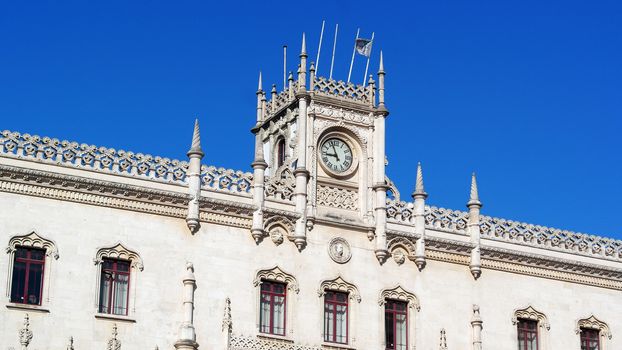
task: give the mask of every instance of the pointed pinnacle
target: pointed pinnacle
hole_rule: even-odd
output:
[[[273,93],[276,93],[277,91],[277,89],[276,84],[274,84],[273,83],[272,88],[271,92]]]
[[[202,158],[204,154],[201,148],[200,140],[200,136],[199,123],[198,119],[199,118],[195,119],[195,123],[193,133],[191,149],[190,149],[187,154],[190,158],[193,155],[197,155],[201,158]]]
[[[262,91],[262,73],[260,70],[259,74],[258,87],[258,91]]]
[[[305,56],[307,52],[306,51],[306,37],[304,31],[302,37],[302,42],[301,55],[305,54]]]
[[[467,202],[467,207],[469,207],[473,205],[481,207],[482,205],[479,199],[478,191],[475,172],[473,172],[472,175],[470,191],[470,199],[468,203]]]
[[[380,58],[379,69],[378,73],[384,73],[384,68],[383,57],[383,53],[381,49],[380,54]]]
[[[416,178],[416,183],[415,190],[412,195],[414,199],[414,197],[421,196],[425,199],[427,197],[427,193],[425,192],[424,187],[423,177],[421,164],[419,161],[417,165]]]

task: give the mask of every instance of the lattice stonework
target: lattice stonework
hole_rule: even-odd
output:
[[[293,343],[284,340],[260,339],[255,337],[232,336],[229,342],[229,350],[322,350],[322,348],[318,347],[304,345]]]
[[[317,204],[320,205],[343,209],[354,210],[358,210],[358,194],[356,191],[330,186],[322,185],[318,185],[317,190]]]
[[[322,95],[341,98],[340,99],[369,104],[370,102],[370,86],[354,85],[356,84],[332,80],[322,77],[316,77],[314,86],[312,88],[315,93]]]

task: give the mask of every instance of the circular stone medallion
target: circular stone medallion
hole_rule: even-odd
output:
[[[328,249],[329,255],[332,259],[334,261],[341,264],[345,263],[349,261],[351,257],[351,251],[349,243],[344,239],[340,237],[336,237],[331,240],[329,244]]]

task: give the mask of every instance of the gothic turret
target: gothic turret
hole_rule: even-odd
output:
[[[193,322],[194,302],[194,292],[196,288],[196,279],[194,275],[194,268],[192,263],[188,262],[186,265],[186,272],[183,279],[183,304],[184,320],[179,329],[178,339],[174,345],[177,350],[197,350],[199,346],[196,340],[196,334]]]
[[[253,203],[256,207],[254,212],[251,233],[255,241],[259,243],[264,235],[263,224],[264,191],[265,171],[268,165],[264,159],[263,144],[263,132],[261,128],[261,124],[264,118],[265,112],[265,96],[262,87],[262,75],[260,71],[259,78],[258,89],[256,93],[256,124],[252,131],[255,135],[255,145],[254,160],[252,164],[253,170]]]
[[[469,217],[467,229],[471,237],[471,241],[474,246],[472,249],[470,259],[470,270],[475,279],[479,278],[481,274],[481,260],[480,255],[481,251],[480,246],[480,232],[479,217],[482,204],[479,199],[478,191],[475,173],[472,174],[470,193],[470,198],[467,204],[467,208],[469,209]]]
[[[415,232],[415,233],[419,238],[416,243],[415,262],[420,271],[425,267],[426,262],[425,251],[425,200],[428,195],[424,189],[423,177],[421,163],[417,163],[416,182],[415,190],[412,195],[414,202]]]
[[[386,194],[388,189],[385,178],[385,119],[389,112],[384,107],[384,79],[385,75],[383,62],[381,57],[380,65],[378,73],[379,90],[381,91],[379,102],[383,103],[378,105],[374,118],[374,180],[373,188],[375,193],[375,224],[376,246],[375,253],[377,258],[382,265],[388,256],[386,233]]]
[[[204,154],[201,148],[200,140],[199,123],[196,118],[194,127],[191,147],[187,154],[189,158],[189,165],[187,173],[187,178],[189,193],[191,197],[188,206],[188,214],[186,220],[188,227],[193,234],[197,232],[200,227],[199,218],[199,203],[201,187],[201,181],[200,177],[201,169],[201,159],[203,158]]]

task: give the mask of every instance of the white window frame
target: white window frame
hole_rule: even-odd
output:
[[[6,251],[9,256],[8,270],[6,288],[7,308],[25,309],[39,311],[49,312],[49,308],[51,297],[51,290],[52,262],[59,259],[58,249],[54,241],[41,236],[34,231],[24,235],[17,235],[10,238]],[[41,296],[41,305],[32,305],[16,303],[12,303],[10,300],[12,285],[14,261],[15,261],[15,253],[18,247],[35,248],[40,248],[45,250],[44,272]]]

